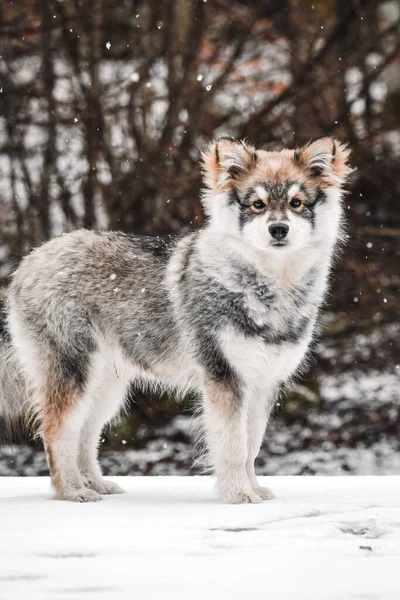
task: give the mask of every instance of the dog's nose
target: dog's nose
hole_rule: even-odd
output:
[[[273,238],[279,241],[280,240],[284,239],[286,237],[289,230],[289,226],[284,223],[278,223],[280,222],[272,224],[269,226],[269,231],[272,237]]]

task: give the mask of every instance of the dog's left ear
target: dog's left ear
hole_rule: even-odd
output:
[[[244,141],[239,141],[229,137],[223,137],[211,144],[202,154],[204,183],[208,189],[220,192],[229,189],[235,181],[239,180],[251,172],[252,168],[256,166],[257,162],[257,154],[255,148],[249,145]]]
[[[345,144],[331,137],[322,137],[310,142],[305,146],[295,151],[294,157],[296,162],[301,166],[307,168],[310,176],[316,178],[320,178],[322,183],[328,186],[341,187],[345,182],[352,170],[348,163],[350,151]]]

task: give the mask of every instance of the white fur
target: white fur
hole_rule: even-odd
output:
[[[280,161],[276,159],[268,158],[268,166],[269,170],[273,172],[278,170],[280,168],[281,164],[281,162]]]
[[[255,191],[258,197],[262,200],[267,200],[268,198],[268,194],[267,190],[263,187],[261,186],[257,186],[255,189]]]
[[[293,184],[288,190],[288,198],[290,199],[294,197],[299,191],[300,190],[300,186],[297,184]]]
[[[237,218],[234,207],[229,207],[229,195],[225,192],[220,192],[219,194],[215,195],[206,192],[203,197],[203,204],[208,215],[212,220],[216,231],[229,232],[229,225],[232,221],[237,222]]]
[[[270,414],[274,404],[279,384],[293,374],[303,359],[311,338],[311,329],[299,344],[281,344],[280,346],[268,345],[260,338],[250,338],[238,333],[232,327],[228,327],[220,333],[220,341],[225,355],[243,383],[243,412],[234,436],[230,436],[229,431],[223,429],[214,441],[214,455],[225,458],[224,467],[226,474],[223,478],[230,481],[236,467],[235,485],[233,490],[223,489],[226,499],[236,494],[236,486],[244,490],[249,486],[264,499],[274,496],[269,491],[260,487],[256,478],[254,463],[259,451]],[[236,445],[227,448],[230,439],[232,443]],[[232,463],[229,463],[227,457],[232,457]]]

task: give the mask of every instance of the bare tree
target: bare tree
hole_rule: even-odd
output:
[[[353,231],[379,226],[379,236],[385,227],[399,226],[399,211],[393,211],[397,185],[399,115],[393,87],[387,86],[387,73],[396,66],[399,56],[399,2],[393,0],[383,12],[375,0],[339,0],[334,6],[320,0],[310,4],[297,0],[233,0],[160,2],[156,0],[127,0],[117,3],[110,0],[24,0],[18,3],[3,3],[0,8],[1,80],[0,107],[0,204],[2,247],[1,262],[3,276],[27,249],[56,234],[79,226],[115,228],[146,233],[163,233],[181,229],[202,218],[198,197],[200,178],[198,163],[200,147],[213,136],[227,132],[270,147],[295,144],[320,133],[337,134],[350,142],[357,170],[352,184],[358,207],[351,214]]]

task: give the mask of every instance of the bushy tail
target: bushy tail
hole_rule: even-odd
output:
[[[27,399],[27,390],[25,380],[18,360],[12,345],[7,336],[0,334],[0,417],[6,424],[7,428],[10,427],[24,415],[26,411]]]

